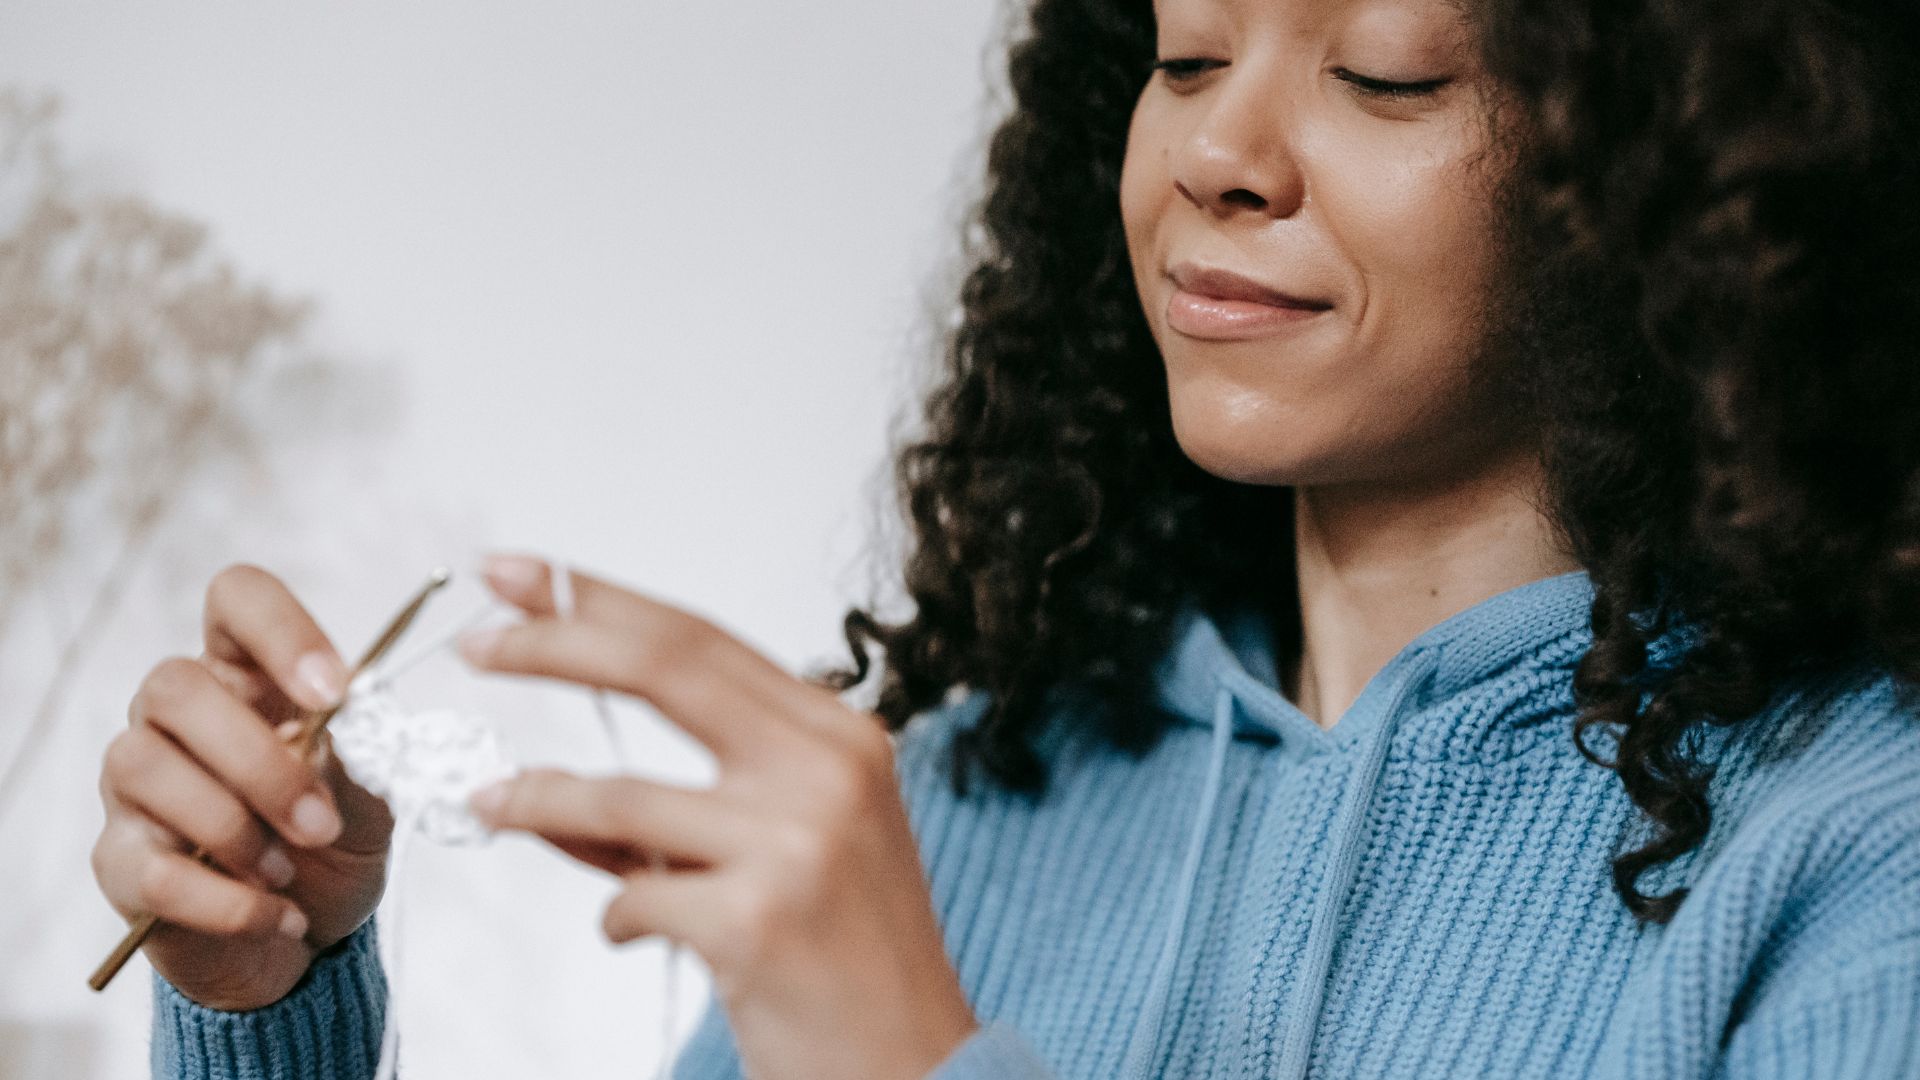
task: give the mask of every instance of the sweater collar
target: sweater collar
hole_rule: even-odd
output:
[[[1323,729],[1282,694],[1275,682],[1276,663],[1270,626],[1249,604],[1218,614],[1190,601],[1176,617],[1171,645],[1154,675],[1161,703],[1189,723],[1211,726],[1218,697],[1224,690],[1238,706],[1231,724],[1235,735],[1303,743],[1316,747],[1364,737],[1367,718],[1380,710],[1361,707],[1392,688],[1383,685],[1418,652],[1434,653],[1433,669],[1406,708],[1422,709],[1482,684],[1520,664],[1557,671],[1572,669],[1589,644],[1593,585],[1586,570],[1576,570],[1509,588],[1448,617],[1413,639],[1370,680],[1344,718],[1331,729]],[[1488,718],[1492,724],[1520,724],[1539,718],[1539,709],[1505,709]]]
[[[1340,743],[1365,740],[1354,781],[1347,786],[1331,837],[1334,851],[1309,932],[1303,981],[1311,1000],[1293,1019],[1275,1075],[1295,1080],[1305,1076],[1339,919],[1365,837],[1365,817],[1398,726],[1428,705],[1498,680],[1506,684],[1505,700],[1470,710],[1442,710],[1436,715],[1539,716],[1555,709],[1554,696],[1528,692],[1558,679],[1499,680],[1499,674],[1527,661],[1570,666],[1585,649],[1592,588],[1584,570],[1526,583],[1482,601],[1426,630],[1381,668],[1332,731],[1322,730],[1282,695],[1276,685],[1272,642],[1263,621],[1244,608],[1221,620],[1189,603],[1176,622],[1174,644],[1155,673],[1160,700],[1186,721],[1212,730],[1207,770],[1198,795],[1189,840],[1162,935],[1162,947],[1119,1072],[1125,1080],[1148,1080],[1156,1060],[1183,944],[1185,923],[1216,814],[1228,743],[1235,733],[1277,739],[1287,752],[1297,747],[1308,753]],[[1472,732],[1464,716],[1451,716],[1415,737],[1448,739]]]

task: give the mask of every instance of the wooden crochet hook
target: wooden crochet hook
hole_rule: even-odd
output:
[[[352,669],[348,679],[349,684],[383,656],[408,628],[432,594],[451,580],[451,572],[440,567],[393,619]],[[120,942],[88,979],[88,984],[95,991],[103,991],[159,922],[153,914],[145,914],[136,919]],[[288,740],[296,743],[302,761],[311,756],[326,725],[346,704],[343,700],[323,712],[308,713],[300,729]],[[196,845],[192,856],[210,867],[215,865],[210,854]]]

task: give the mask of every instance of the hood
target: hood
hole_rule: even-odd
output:
[[[1375,710],[1362,710],[1413,652],[1436,652],[1437,665],[1414,708],[1421,708],[1470,689],[1525,660],[1570,670],[1590,642],[1589,623],[1593,587],[1587,571],[1576,570],[1504,590],[1441,621],[1412,640],[1370,680],[1342,720],[1331,729],[1323,729],[1282,694],[1275,681],[1277,662],[1270,627],[1251,605],[1216,614],[1190,603],[1176,618],[1172,644],[1156,672],[1155,683],[1161,703],[1186,723],[1211,727],[1223,692],[1237,705],[1230,718],[1232,734],[1272,740],[1305,740],[1315,745],[1359,737]],[[1349,728],[1348,717],[1361,722]]]
[[[1474,747],[1506,730],[1566,715],[1563,709],[1549,707],[1560,671],[1572,669],[1588,646],[1593,585],[1584,569],[1512,587],[1462,610],[1423,632],[1384,665],[1332,729],[1322,729],[1278,689],[1273,640],[1264,619],[1249,606],[1218,614],[1190,603],[1177,618],[1171,645],[1155,673],[1159,701],[1184,722],[1208,728],[1212,734],[1207,778],[1195,796],[1192,830],[1145,1005],[1123,1061],[1122,1077],[1145,1080],[1157,1049],[1189,906],[1213,820],[1228,742],[1237,737],[1276,743],[1283,752],[1316,753],[1346,743],[1364,744],[1354,756],[1359,774],[1335,820],[1328,888],[1322,892],[1309,932],[1302,1011],[1290,1019],[1276,1078],[1303,1077],[1340,913],[1358,858],[1366,810],[1401,718],[1478,687],[1520,663],[1538,665],[1548,677],[1513,680],[1515,701],[1473,711],[1484,730],[1464,730],[1467,721],[1452,721],[1446,730],[1411,730],[1409,737]]]

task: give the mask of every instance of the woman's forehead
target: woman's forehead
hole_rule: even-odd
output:
[[[1470,0],[1154,0],[1155,18],[1166,18],[1169,14],[1222,15],[1243,23],[1269,22],[1318,27],[1357,26],[1398,33],[1461,33],[1467,28]]]

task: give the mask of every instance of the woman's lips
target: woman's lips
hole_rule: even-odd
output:
[[[1165,314],[1168,325],[1183,335],[1204,340],[1243,340],[1271,335],[1296,328],[1329,311],[1330,307],[1306,306],[1283,306],[1248,300],[1227,299],[1199,294],[1176,288],[1168,302]]]

